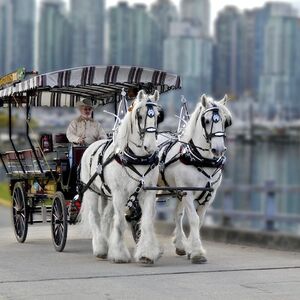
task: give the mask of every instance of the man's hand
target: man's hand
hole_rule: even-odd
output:
[[[80,145],[85,145],[85,142],[84,138],[79,138],[77,143]]]

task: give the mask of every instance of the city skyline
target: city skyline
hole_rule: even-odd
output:
[[[300,14],[300,0],[249,0],[245,1],[233,0],[211,0],[211,22],[214,22],[218,14],[218,12],[228,5],[233,5],[239,8],[240,9],[249,9],[257,7],[261,7],[267,2],[286,2],[291,3],[297,7]],[[106,7],[108,8],[116,5],[120,2],[128,2],[129,4],[142,3],[146,4],[148,6],[156,2],[158,0],[108,0],[110,1],[105,1],[106,3]],[[179,8],[181,0],[170,0]],[[37,2],[40,2],[45,0],[37,0]],[[65,2],[69,2],[71,0],[64,0]]]
[[[286,2],[291,3],[296,6],[299,11],[300,7],[300,0],[270,0],[272,1],[264,0],[253,0],[249,1],[229,0],[212,0],[210,1],[211,5],[211,22],[214,22],[218,14],[225,6],[229,5],[233,5],[243,10],[244,9],[251,9],[257,7],[261,7],[267,2]],[[125,1],[131,4],[139,3],[143,3],[149,6],[150,5],[156,2],[158,0],[109,0],[111,1],[106,1],[106,6],[109,7],[114,6],[119,2]],[[178,9],[181,1],[182,0],[170,0],[176,5]]]

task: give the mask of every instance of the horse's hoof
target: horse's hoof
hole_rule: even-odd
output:
[[[154,264],[154,261],[146,257],[142,257],[139,259],[139,263],[143,264],[148,265]]]
[[[191,258],[191,253],[188,253],[187,255],[187,259],[190,260]]]
[[[191,258],[191,262],[194,264],[203,264],[207,262],[207,261],[206,257],[202,255],[197,255],[199,256],[195,256]]]
[[[176,254],[180,256],[182,256],[186,255],[186,251],[185,250],[176,248]]]
[[[107,254],[99,254],[95,256],[99,259],[104,259],[102,260],[107,259]]]

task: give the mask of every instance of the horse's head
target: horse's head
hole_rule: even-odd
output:
[[[142,89],[138,94],[130,110],[126,115],[121,125],[118,133],[118,137],[117,141],[119,149],[122,151],[129,145],[139,155],[147,155],[153,153],[157,148],[156,138],[157,130],[157,116],[158,118],[157,102],[159,99],[159,92],[155,91],[154,95],[147,95]]]
[[[230,126],[232,122],[232,118],[230,112],[226,106],[228,99],[227,94],[223,99],[219,101],[215,101],[211,98],[207,97],[206,95],[202,95],[200,99],[199,103],[191,117],[185,132],[183,136],[185,142],[190,142],[192,139],[196,145],[202,148],[210,151],[210,157],[218,158],[224,154],[226,150],[225,142],[226,132],[226,128]]]

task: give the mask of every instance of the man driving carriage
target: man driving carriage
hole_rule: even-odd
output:
[[[87,146],[98,140],[104,139],[108,138],[106,134],[100,123],[96,121],[92,118],[93,107],[91,99],[84,99],[78,102],[77,106],[80,112],[80,116],[71,122],[67,129],[66,135],[70,143],[83,146]]]

